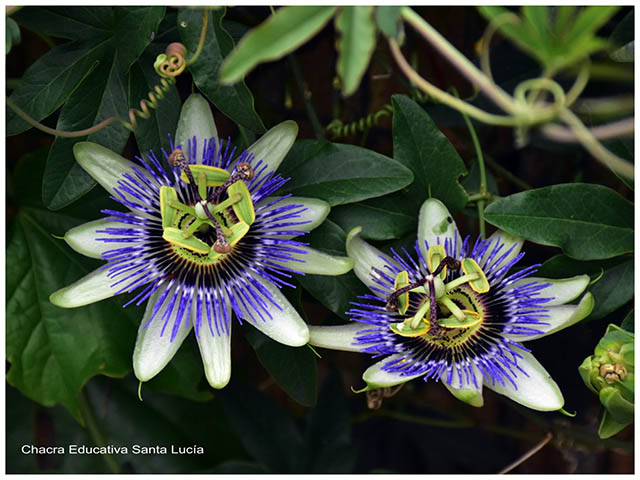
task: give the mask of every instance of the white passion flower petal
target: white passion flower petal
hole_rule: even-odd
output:
[[[486,252],[480,262],[486,274],[499,269],[513,260],[520,252],[525,242],[522,238],[510,234],[502,230],[498,230],[491,235],[488,240],[490,242]],[[506,270],[501,274],[493,278],[493,282],[500,282],[507,272]],[[493,251],[499,241],[500,247],[497,251]]]
[[[135,376],[141,381],[148,381],[161,371],[173,357],[191,330],[192,322],[187,325],[181,324],[178,329],[175,338],[171,341],[172,331],[178,308],[177,302],[173,306],[172,311],[167,314],[169,318],[163,319],[164,315],[171,304],[171,298],[177,287],[161,286],[150,296],[139,328],[133,355],[133,365]],[[154,311],[156,305],[168,287],[170,289],[163,302],[152,321],[147,325]]]
[[[240,315],[243,319],[252,321],[250,323],[263,333],[276,341],[285,345],[296,347],[305,345],[309,339],[309,330],[306,324],[295,309],[286,298],[274,284],[251,272],[248,273],[269,292],[274,303],[281,308],[276,307],[271,301],[266,300],[271,318],[262,319],[258,313],[253,311],[252,307],[247,306],[248,310],[246,310],[240,305],[241,310]]]
[[[202,328],[199,333],[197,340],[208,383],[214,388],[219,389],[224,388],[229,382],[231,375],[231,325],[229,325],[229,333],[219,335],[215,333],[212,334],[209,328]]]
[[[483,381],[483,376],[478,367],[471,363],[471,367],[476,380],[476,385],[471,378],[469,383],[466,382],[466,374],[461,367],[462,379],[462,384],[460,374],[454,364],[451,384],[449,384],[444,380],[448,375],[446,371],[441,378],[442,382],[452,395],[464,402],[475,407],[482,407],[484,403],[482,391]]]
[[[458,251],[462,248],[462,240],[457,228],[456,224],[446,206],[440,201],[431,197],[425,201],[420,210],[418,224],[418,240],[420,252],[425,260],[427,259],[427,249],[425,245],[425,240],[430,247],[437,244],[444,245],[447,238],[454,242]],[[459,252],[455,252],[455,257]]]
[[[353,322],[348,324],[336,326],[315,326],[309,325],[310,337],[309,342],[311,345],[328,349],[339,350],[354,352],[360,352],[363,345],[356,345],[356,339],[357,333],[372,327],[370,325],[358,322]]]
[[[518,403],[535,410],[544,411],[553,411],[558,410],[564,406],[564,400],[562,394],[558,386],[541,364],[528,352],[518,348],[518,353],[522,355],[523,359],[518,359],[519,366],[526,372],[528,377],[519,371],[514,381],[518,387],[516,389],[511,382],[505,379],[505,387],[497,381],[493,385],[489,382],[484,381],[486,387],[496,392],[506,396]]]
[[[174,141],[175,146],[181,145],[186,158],[193,158],[190,154],[189,148],[194,135],[199,143],[198,147],[203,149],[203,139],[209,141],[212,137],[215,138],[216,145],[218,145],[218,136],[211,109],[206,99],[200,95],[194,93],[189,96],[185,102],[181,110]],[[202,155],[194,155],[197,163],[202,163]]]
[[[119,197],[114,188],[118,187],[118,181],[122,180],[124,174],[135,175],[131,167],[137,167],[137,165],[112,151],[100,145],[90,142],[77,142],[72,149],[76,160],[85,171],[104,188],[109,193],[115,197]],[[146,171],[144,168],[137,168],[141,173],[147,177],[150,182],[157,183]],[[137,202],[138,200],[131,196],[125,194],[126,198]]]
[[[548,312],[540,317],[540,321],[549,325],[527,325],[531,328],[541,331],[541,333],[533,334],[514,334],[502,333],[504,337],[521,342],[529,341],[541,338],[569,327],[577,323],[587,317],[593,309],[595,303],[592,294],[588,291],[577,305],[562,305],[552,306],[547,308]]]
[[[346,273],[352,269],[354,264],[353,260],[348,257],[333,256],[317,250],[304,246],[296,246],[295,249],[303,251],[305,253],[288,253],[293,259],[285,262],[272,260],[273,263],[286,267],[298,272],[311,274],[326,275],[341,275]]]
[[[105,219],[101,219],[85,223],[73,228],[66,232],[64,239],[69,246],[74,250],[79,253],[89,257],[98,259],[102,258],[102,253],[114,249],[123,248],[134,244],[130,242],[122,242],[112,241],[108,242],[97,240],[99,238],[117,239],[116,236],[104,233],[96,233],[109,228],[131,228],[132,225]]]
[[[415,378],[422,376],[424,374],[412,375],[403,375],[398,372],[388,372],[382,368],[384,365],[395,360],[402,358],[402,355],[391,355],[369,367],[363,374],[362,378],[367,384],[367,390],[371,390],[380,388],[391,387],[407,382]]]
[[[537,296],[552,299],[544,303],[544,307],[551,306],[563,305],[576,299],[586,288],[590,281],[589,275],[578,275],[573,277],[561,279],[551,279],[536,277],[528,277],[518,280],[511,285],[511,289],[536,282],[539,284],[551,284],[540,290]]]
[[[272,230],[280,232],[285,231],[311,231],[322,223],[330,212],[330,205],[325,201],[313,198],[291,196],[286,198],[276,197],[268,197],[258,204],[256,211],[264,215],[268,215],[271,211],[290,205],[299,205],[299,208],[295,208],[284,214],[287,217],[278,223],[300,223],[295,225],[279,226],[274,227]],[[291,235],[289,236],[283,236],[280,238],[293,238],[297,235]],[[271,230],[264,230],[268,234]],[[280,200],[276,202],[280,198]]]
[[[380,293],[372,288],[378,286],[374,279],[380,276],[372,270],[375,268],[389,274],[392,273],[387,265],[392,265],[397,266],[396,262],[376,248],[361,239],[359,235],[362,227],[355,227],[348,233],[346,241],[346,248],[347,254],[354,262],[353,270],[357,277],[380,297]]]
[[[270,171],[275,172],[278,168],[295,142],[298,132],[298,125],[293,120],[287,120],[273,127],[247,149],[248,152],[254,155],[256,161],[260,160],[267,165],[266,173]]]
[[[50,302],[57,306],[64,308],[73,308],[82,306],[97,302],[116,295],[122,287],[121,284],[113,286],[119,280],[107,277],[109,270],[100,268],[90,273],[72,284],[57,291],[51,294],[49,298]]]

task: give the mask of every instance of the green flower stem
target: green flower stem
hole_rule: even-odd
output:
[[[475,129],[469,118],[465,113],[461,112],[471,136],[476,154],[480,175],[480,190],[479,194],[484,198],[477,200],[477,204],[479,227],[480,235],[484,238],[486,238],[486,228],[484,215],[485,201],[485,197],[487,194],[487,184],[485,166],[483,152]]]
[[[196,51],[192,57],[186,62],[186,66],[192,65],[199,57],[203,49],[205,41],[208,24],[208,9],[204,7],[203,12],[203,21],[201,33]]]
[[[580,142],[594,158],[608,167],[626,178],[634,179],[634,166],[612,153],[605,148],[600,143],[585,126],[576,115],[567,109],[560,110],[560,118],[569,126]]]
[[[506,112],[513,113],[517,112],[517,107],[511,97],[503,90],[494,83],[450,43],[438,32],[422,18],[418,15],[409,7],[402,7],[400,11],[401,17],[410,24],[429,42],[479,89],[481,90]]]
[[[101,447],[106,447],[107,444],[94,414],[85,389],[82,389],[79,394],[78,399],[78,406],[88,432],[96,446]],[[111,473],[115,473],[117,474],[121,472],[121,468],[114,456],[105,452],[102,457]]]
[[[490,114],[447,93],[430,83],[413,70],[401,52],[397,41],[389,37],[388,42],[393,56],[400,68],[411,81],[418,87],[434,99],[452,108],[465,113],[474,118],[485,123],[500,126],[517,126],[521,124],[522,120],[516,117]]]
[[[590,134],[595,138],[599,140],[605,140],[632,135],[634,131],[634,118],[631,117],[595,127],[589,129]],[[580,141],[577,135],[570,129],[554,124],[550,124],[542,127],[541,131],[546,137],[559,142],[574,143]]]
[[[310,92],[306,83],[299,65],[294,55],[295,54],[289,54],[287,60],[291,69],[296,85],[301,96],[308,116],[317,139],[324,140],[324,130],[313,105],[310,99]]]

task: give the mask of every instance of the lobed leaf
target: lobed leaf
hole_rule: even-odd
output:
[[[215,106],[236,123],[254,132],[261,133],[266,131],[262,121],[254,109],[254,102],[252,94],[243,81],[231,86],[222,84],[218,78],[221,67],[225,58],[234,47],[234,41],[221,24],[226,10],[223,8],[218,10],[209,12],[208,26],[203,50],[198,59],[188,67],[192,74],[196,84],[201,91]],[[181,9],[178,15],[178,28],[182,40],[189,52],[195,52],[199,41],[202,25],[202,14],[201,10]]]

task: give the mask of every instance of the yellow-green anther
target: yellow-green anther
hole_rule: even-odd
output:
[[[463,329],[470,328],[476,325],[482,321],[482,317],[475,312],[468,310],[461,310],[465,315],[464,321],[461,321],[456,317],[452,315],[450,317],[438,320],[438,323],[441,327],[451,329],[458,328]]]
[[[461,263],[461,268],[465,274],[475,274],[480,275],[478,279],[470,281],[469,284],[474,291],[478,293],[485,293],[489,291],[490,285],[483,271],[476,261],[470,258],[464,258]]]
[[[446,252],[443,245],[433,245],[428,249],[427,254],[427,261],[428,267],[430,272],[434,272],[446,256]],[[442,270],[439,275],[440,278],[445,279],[446,277],[446,265]]]
[[[233,204],[233,209],[238,219],[250,225],[255,221],[255,212],[250,193],[244,181],[240,180],[229,186],[227,190],[229,197],[239,194],[241,199],[239,202]]]
[[[230,227],[229,234],[225,234],[230,245],[233,246],[241,239],[245,236],[249,229],[249,225],[242,221],[241,221]]]
[[[453,280],[445,285],[446,292],[449,292],[461,285],[478,279],[481,277],[476,273],[469,274],[463,275]]]
[[[163,238],[169,242],[176,245],[200,254],[208,254],[210,247],[204,242],[193,236],[184,239],[182,230],[172,227],[168,227],[163,229]]]
[[[406,286],[409,285],[408,272],[406,271],[402,271],[397,274],[394,283],[394,291],[397,291]],[[408,309],[409,305],[409,292],[407,291],[397,297],[398,313],[405,314]]]
[[[230,178],[229,172],[223,169],[206,165],[199,165],[191,164],[189,167],[196,180],[202,172],[205,176],[207,187],[219,186],[225,183],[226,180]],[[188,176],[183,169],[181,176],[182,181],[189,183]]]
[[[463,312],[450,298],[444,296],[439,299],[440,303],[447,307],[454,317],[455,316],[460,322],[464,322],[466,320],[466,316]]]
[[[173,224],[177,210],[176,208],[172,206],[172,201],[178,202],[176,190],[171,187],[163,186],[160,189],[160,204],[162,223],[163,228],[169,227],[173,226]]]
[[[404,322],[400,322],[398,323],[390,324],[390,329],[395,333],[401,336],[406,337],[417,337],[425,334],[428,332],[429,326],[427,323],[423,323],[419,324],[416,328],[413,328],[408,324]]]

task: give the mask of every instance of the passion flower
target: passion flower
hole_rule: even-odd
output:
[[[442,382],[454,396],[474,406],[483,406],[482,385],[536,410],[559,410],[564,402],[560,389],[543,367],[521,343],[543,337],[575,324],[591,312],[594,303],[591,293],[586,293],[577,305],[564,305],[580,296],[589,283],[587,274],[559,280],[532,277],[536,265],[513,271],[524,254],[520,252],[523,241],[499,230],[488,239],[462,239],[450,214],[440,200],[428,199],[421,208],[414,255],[404,250],[387,255],[360,239],[358,226],[347,237],[347,254],[355,261],[354,272],[373,292],[361,298],[348,313],[353,323],[335,327],[311,326],[311,344],[321,347],[368,353],[383,359],[366,370],[362,376],[367,385],[362,391],[393,386],[420,377]]]
[[[280,291],[292,273],[341,274],[351,269],[351,259],[332,257],[309,248],[295,238],[318,226],[328,214],[329,205],[317,199],[273,195],[287,180],[275,172],[295,140],[298,128],[294,122],[286,121],[273,128],[247,150],[239,154],[228,142],[218,141],[212,114],[207,102],[200,95],[191,95],[183,107],[172,152],[162,152],[168,169],[152,151],[136,164],[99,145],[83,141],[74,147],[77,162],[128,211],[102,210],[108,217],[75,227],[64,236],[68,244],[82,254],[108,261],[105,265],[69,286],[53,293],[50,298],[52,303],[65,308],[78,307],[124,293],[136,293],[125,303],[147,304],[139,329],[133,359],[134,372],[140,381],[147,381],[161,371],[174,355],[190,331],[194,329],[208,381],[214,388],[222,388],[228,383],[231,371],[230,343],[232,313],[251,324],[273,339],[286,345],[299,346],[307,344],[309,332],[306,324]]]

